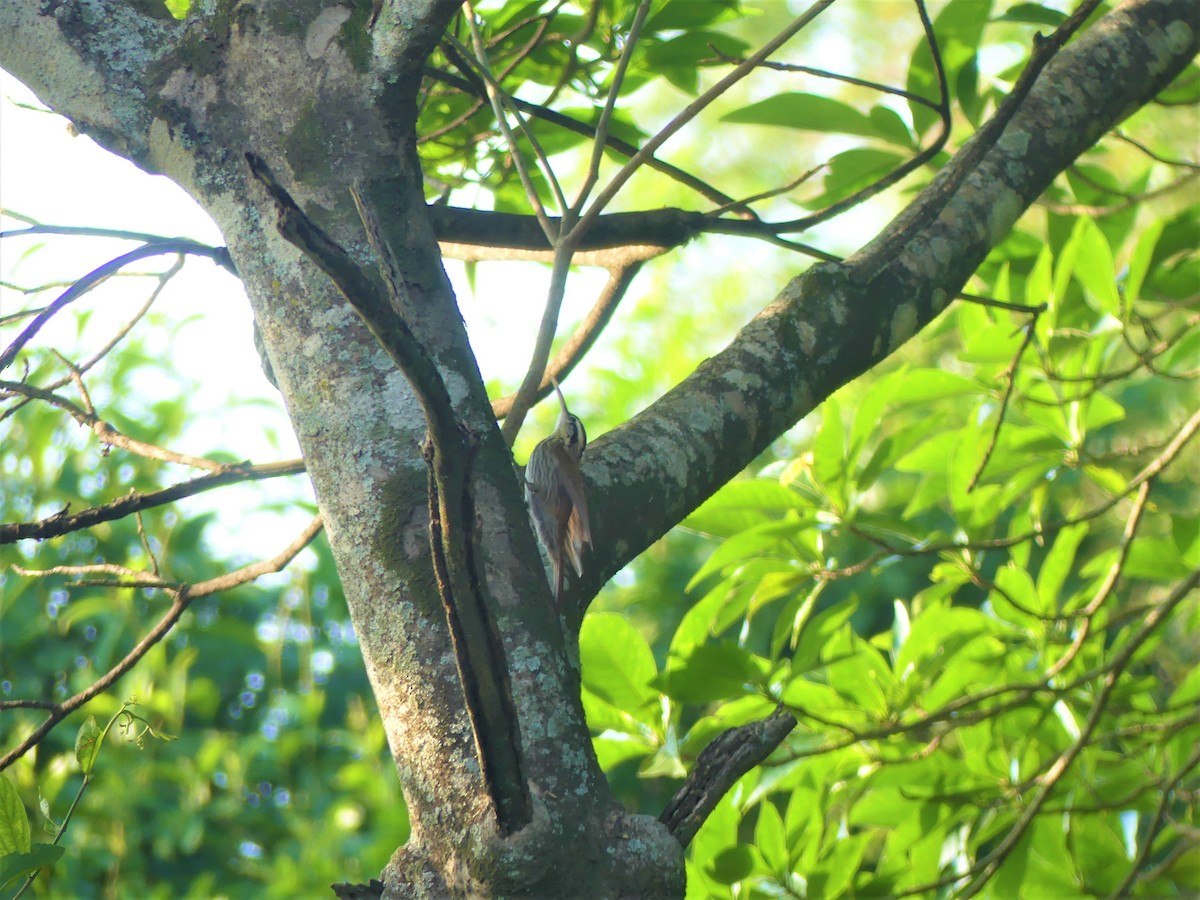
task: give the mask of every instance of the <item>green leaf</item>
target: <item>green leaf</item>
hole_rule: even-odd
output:
[[[649,725],[636,719],[629,714],[584,688],[580,694],[587,722],[594,734],[609,732],[619,735],[630,735],[640,739],[646,738],[651,729]]]
[[[847,629],[835,635],[822,654],[827,663],[825,671],[829,684],[842,696],[869,713],[881,717],[887,714],[891,698],[896,692],[897,682],[892,671],[878,650]]]
[[[968,121],[973,125],[978,126],[984,106],[984,97],[980,95],[978,88],[979,78],[978,55],[972,55],[960,68],[954,83],[954,92],[961,107]]]
[[[1095,309],[1116,316],[1120,314],[1120,301],[1117,290],[1115,265],[1112,250],[1103,234],[1092,219],[1085,216],[1078,220],[1072,240],[1079,241],[1074,275],[1087,291],[1087,296],[1094,301]]]
[[[665,778],[682,779],[688,774],[674,742],[669,742],[658,748],[654,755],[644,760],[638,771],[639,778]]]
[[[59,614],[60,626],[65,630],[69,630],[78,624],[91,618],[101,619],[112,615],[114,607],[113,598],[103,595],[96,595],[72,600]]]
[[[997,625],[979,610],[963,607],[953,607],[944,603],[925,608],[912,622],[908,635],[896,656],[895,667],[901,678],[907,678],[909,671],[936,675],[951,668],[956,662],[956,654],[979,638],[996,633]]]
[[[835,714],[850,712],[844,699],[828,685],[802,677],[795,677],[786,685],[781,695],[781,702],[795,711],[801,717],[807,714],[814,714],[823,720],[834,719],[842,722],[843,716]]]
[[[1023,342],[1023,333],[1010,322],[997,322],[971,335],[957,356],[961,362],[979,365],[994,364],[1009,364]]]
[[[869,841],[873,840],[873,835],[866,832],[838,839],[833,843],[830,853],[821,861],[817,869],[809,875],[809,891],[816,891],[810,896],[817,896],[831,900],[844,894],[861,863]]]
[[[839,511],[845,511],[846,433],[839,406],[835,397],[831,397],[822,407],[820,427],[813,444],[813,473]]]
[[[1066,14],[1059,10],[1050,8],[1036,3],[1021,3],[1012,7],[996,18],[995,21],[1013,22],[1052,27],[1056,28],[1067,18]]]
[[[716,573],[727,573],[749,561],[780,554],[782,542],[800,530],[800,525],[792,521],[768,521],[755,526],[728,539],[717,547],[688,583],[687,590],[692,590],[706,578]]]
[[[995,582],[999,590],[990,592],[989,598],[996,612],[1001,618],[1018,625],[1040,627],[1039,621],[1030,617],[1055,612],[1054,608],[1044,601],[1038,594],[1037,589],[1031,576],[1025,569],[1011,562],[997,571]]]
[[[738,15],[739,0],[668,0],[658,11],[648,18],[644,31],[651,34],[661,31],[692,29],[735,19]]]
[[[916,147],[916,141],[904,119],[891,107],[880,104],[872,107],[869,116],[878,136],[894,144],[909,148]]]
[[[744,55],[749,48],[747,43],[723,32],[689,31],[683,34],[664,40],[649,40],[645,42],[644,65],[664,77],[679,89],[689,93],[695,93],[698,85],[699,68],[704,61],[716,61],[717,55],[714,50],[727,57],[739,57]]]
[[[1172,517],[1172,537],[1180,555],[1188,565],[1200,565],[1200,517],[1193,517],[1177,515]]]
[[[1068,841],[1072,856],[1089,891],[1106,895],[1115,890],[1124,878],[1130,865],[1124,841],[1120,833],[1120,823],[1115,813],[1098,816],[1071,816],[1068,836]]]
[[[1182,558],[1174,542],[1166,538],[1139,536],[1131,543],[1129,553],[1122,571],[1126,578],[1138,578],[1154,581],[1169,581],[1184,578],[1191,574],[1192,569]]]
[[[810,131],[848,134],[889,139],[872,119],[851,106],[825,96],[805,93],[783,93],[732,111],[723,116],[722,120],[730,123],[780,126]]]
[[[1063,528],[1059,531],[1049,552],[1043,562],[1039,571],[1037,581],[1037,593],[1048,608],[1062,608],[1060,593],[1064,583],[1072,568],[1077,548],[1090,529],[1087,523],[1077,523]]]
[[[652,652],[641,633],[622,616],[608,613],[598,613],[585,616],[580,634],[580,660],[584,686],[597,696],[642,721],[650,721],[658,713],[658,693],[649,686],[658,673]]]
[[[1110,468],[1090,464],[1085,466],[1083,470],[1089,479],[1110,494],[1116,495],[1125,493],[1128,483],[1127,477],[1123,474]]]
[[[1127,319],[1130,306],[1139,300],[1143,284],[1149,271],[1156,247],[1165,227],[1164,220],[1154,220],[1140,233],[1129,261],[1125,284],[1125,308],[1122,312],[1122,317]]]
[[[186,18],[192,6],[192,0],[164,0],[164,5],[173,18],[178,20],[182,20]]]
[[[656,750],[653,746],[631,735],[623,733],[611,733],[593,737],[593,747],[602,770],[609,772],[617,766],[632,759],[648,755]]]
[[[933,436],[897,462],[896,467],[898,471],[905,472],[944,474],[953,451],[962,438],[958,431],[944,431]]]
[[[724,537],[729,537],[769,518],[777,518],[782,514],[791,512],[800,516],[796,521],[803,522],[811,520],[811,507],[797,492],[774,479],[756,478],[730,482],[702,505],[685,520],[686,526],[703,533]]]
[[[85,777],[91,777],[100,748],[101,731],[94,717],[90,715],[77,732],[75,747],[75,756]]]
[[[722,895],[717,891],[724,882],[719,881],[714,863],[719,854],[736,845],[740,817],[734,806],[732,792],[727,792],[704,822],[688,847],[688,898],[701,900]],[[724,895],[729,896],[727,888]],[[702,892],[696,889],[705,888]]]
[[[0,774],[0,854],[27,853],[32,845],[28,817],[15,786],[7,775]]]
[[[928,368],[919,368],[904,373],[900,384],[895,391],[895,400],[899,405],[927,404],[932,401],[979,394],[983,389],[979,383],[972,379],[952,372]]]
[[[821,657],[821,652],[831,638],[843,628],[855,612],[855,604],[849,597],[823,611],[813,618],[799,621],[799,636],[792,659],[792,672],[799,673],[810,671]]]
[[[845,198],[885,176],[904,161],[904,157],[894,152],[867,147],[861,147],[848,150],[837,154],[829,160],[823,182],[823,192],[816,196],[804,200],[803,206],[809,209],[820,209]]]
[[[1108,425],[1125,420],[1125,409],[1120,403],[1103,393],[1092,393],[1087,399],[1083,424],[1086,430],[1091,431],[1098,430]]]
[[[720,884],[732,884],[743,879],[754,871],[754,855],[751,847],[744,844],[738,844],[720,852],[706,867],[706,873]]]
[[[755,844],[769,869],[782,879],[791,871],[790,858],[782,818],[774,804],[767,799],[757,806],[758,818],[755,829]]]
[[[66,849],[62,846],[44,843],[32,844],[30,851],[6,854],[0,858],[0,888],[4,887],[17,878],[28,877],[40,869],[55,864],[63,855]]]
[[[723,582],[707,594],[685,614],[672,639],[669,650],[672,656],[685,657],[691,653],[694,647],[704,644],[713,633],[712,624],[718,612],[727,599],[728,588]]]
[[[1173,707],[1182,707],[1189,704],[1195,704],[1200,697],[1200,666],[1195,666],[1187,673],[1171,695],[1168,704]]]
[[[903,377],[908,374],[905,368],[867,384],[864,394],[856,405],[853,422],[847,444],[847,455],[849,459],[856,460],[862,455],[870,442],[880,432],[883,413],[888,404],[892,402],[896,392],[901,386]]]
[[[669,696],[680,702],[697,704],[739,696],[754,691],[770,672],[769,662],[732,643],[715,643],[695,647],[685,659],[671,658],[667,671],[658,680]]]
[[[1200,329],[1193,329],[1185,335],[1162,356],[1160,366],[1161,370],[1180,375],[1184,372],[1192,370],[1195,366],[1195,360],[1200,357]]]
[[[951,0],[935,18],[934,25],[946,78],[952,89],[958,82],[958,71],[974,59],[992,6],[991,0]],[[928,42],[922,38],[911,59],[906,84],[907,91],[934,101],[938,100],[937,81]],[[938,120],[937,114],[925,106],[909,101],[910,111],[918,134],[923,133]]]

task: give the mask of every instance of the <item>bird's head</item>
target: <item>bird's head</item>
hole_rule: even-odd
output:
[[[579,460],[583,453],[587,443],[586,431],[580,419],[569,411],[564,397],[556,380],[552,378],[552,382],[560,404],[560,411],[554,435],[561,440],[564,446],[574,459]]]

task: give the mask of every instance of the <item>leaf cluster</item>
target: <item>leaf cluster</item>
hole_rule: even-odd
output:
[[[1194,830],[1200,727],[1200,645],[1196,641],[1200,546],[1195,284],[1200,282],[1193,207],[1136,231],[1114,216],[1026,224],[999,246],[979,272],[978,285],[992,298],[1024,304],[1032,314],[961,302],[939,321],[924,340],[834,396],[755,474],[731,483],[687,519],[663,551],[702,556],[685,586],[648,560],[613,594],[643,627],[610,613],[590,617],[580,638],[586,707],[601,761],[627,796],[661,797],[718,734],[784,707],[799,725],[762,769],[747,774],[696,837],[689,857],[689,895],[923,896],[935,890],[1008,896],[1031,890],[1061,895],[1169,896],[1196,890]],[[633,598],[684,590],[686,610],[678,624],[639,618],[650,602]]]

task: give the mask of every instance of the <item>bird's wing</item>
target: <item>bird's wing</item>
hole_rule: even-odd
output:
[[[573,510],[571,521],[581,543],[590,545],[591,539],[587,500],[578,464],[562,446],[556,446],[554,450],[563,487],[571,503]]]

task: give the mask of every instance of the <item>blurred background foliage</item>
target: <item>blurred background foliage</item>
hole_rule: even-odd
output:
[[[1195,147],[1200,76],[1193,64],[1163,105],[1146,107],[1082,158],[995,249],[967,289],[1044,310],[1035,316],[961,301],[883,365],[839,392],[604,588],[580,635],[585,704],[601,761],[625,804],[657,815],[703,747],[720,731],[786,706],[800,723],[782,747],[729,794],[689,848],[689,897],[948,895],[976,883],[985,896],[1186,896],[1199,891],[1200,604],[1200,454],[1171,444],[1200,406],[1200,259]],[[321,537],[286,572],[196,602],[169,636],[112,688],[62,725],[8,772],[39,831],[39,803],[59,822],[80,782],[72,747],[85,715],[105,720],[127,699],[175,742],[109,740],[65,839],[67,854],[32,885],[34,897],[319,897],[330,881],[370,879],[408,834],[404,807],[329,553]],[[142,529],[130,518],[55,540],[0,548],[0,699],[62,699],[85,687],[127,653],[167,604],[152,591],[74,585],[69,577],[26,578],[11,570],[105,562],[145,569],[155,557],[172,579],[193,582],[278,551],[291,537],[282,525],[258,546],[232,550],[220,534],[248,513],[314,511],[299,477],[282,494],[241,487],[145,513]],[[747,196],[823,167],[797,190],[756,205],[764,219],[801,217],[927,144],[935,122],[924,108],[868,89],[799,73],[761,72],[729,94],[658,154],[731,196]],[[601,342],[564,387],[593,439],[638,411],[723,345],[797,270],[798,257],[776,246],[711,235],[645,267]],[[594,123],[636,3],[479,3],[492,71],[515,97]],[[783,2],[680,0],[653,5],[610,132],[636,144],[674,113],[794,14]],[[9,402],[0,412],[0,522],[26,521],[174,483],[177,468],[106,449],[49,404]],[[487,104],[462,89],[463,69],[448,44],[434,57],[421,111],[431,201],[524,212],[529,208]],[[991,113],[1018,74],[1035,31],[1057,26],[1067,5],[956,0],[931,5],[952,96],[951,153]],[[97,409],[124,433],[174,447],[194,428],[196,384],[172,371],[174,319],[154,311],[86,379]],[[845,1],[790,43],[781,57],[932,94],[930,59],[911,3]],[[512,391],[522,371],[501,366],[515,338],[532,341],[546,275],[540,267],[481,263],[456,283],[492,394]],[[946,161],[944,153],[890,192],[801,236],[830,253],[848,253],[882,226]],[[573,184],[590,151],[585,137],[531,115],[533,130],[564,184]],[[675,180],[643,172],[617,206],[712,208]],[[77,304],[74,339],[60,335],[54,348],[74,360],[98,346],[85,304]],[[31,385],[64,377],[64,363],[46,345],[26,354]],[[36,710],[0,711],[1,752],[41,721]],[[1139,471],[1170,453],[1146,498],[1130,490]],[[518,459],[552,426],[548,407],[523,432]],[[568,317],[581,318],[589,299],[569,297]],[[7,341],[22,322],[0,320]]]

